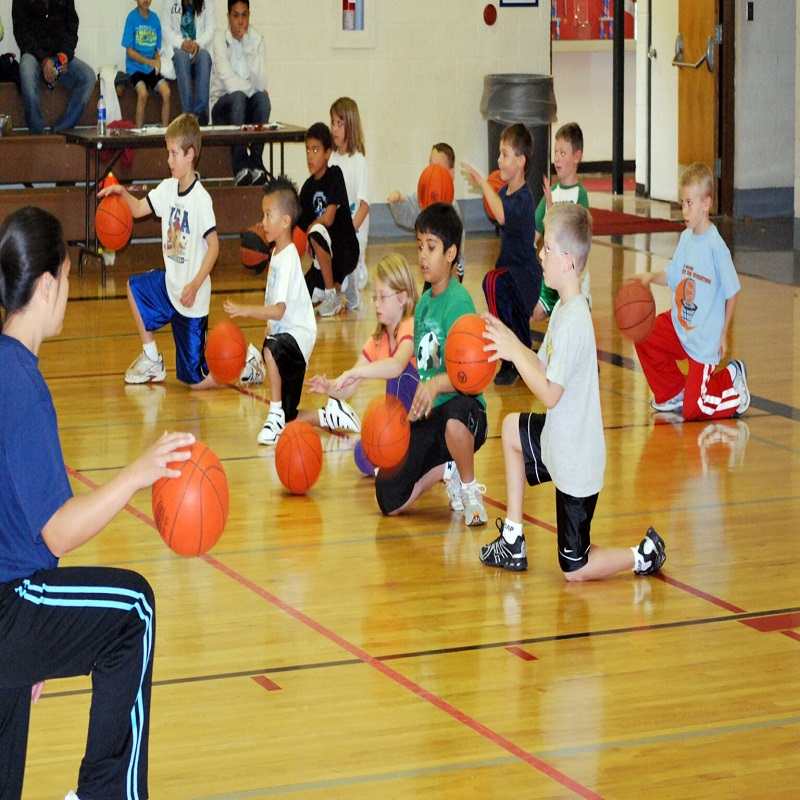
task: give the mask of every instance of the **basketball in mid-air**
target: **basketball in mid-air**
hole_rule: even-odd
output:
[[[479,314],[469,313],[461,316],[452,325],[445,341],[444,357],[447,374],[454,387],[460,392],[467,394],[477,394],[487,387],[495,373],[496,363],[489,360],[489,354],[482,349],[489,343],[483,334],[487,323]]]
[[[494,190],[499,193],[500,189],[507,184],[501,177],[500,170],[495,170],[487,176],[487,181]],[[496,221],[494,216],[484,194],[483,201],[485,210],[490,220]]]
[[[217,323],[208,334],[205,353],[206,361],[211,375],[218,383],[229,384],[238,380],[245,366],[247,346],[243,333],[235,323],[229,320],[224,320]]]
[[[241,234],[240,245],[240,260],[243,266],[256,274],[260,274],[269,266],[273,244],[267,241],[263,227],[259,224],[251,227]]]
[[[165,543],[176,553],[183,556],[196,556],[204,554],[217,543],[225,527],[229,506],[229,489],[224,469],[219,459],[209,447],[200,441],[195,441],[190,448],[191,456],[189,460],[170,464],[170,468],[179,469],[181,473],[178,478],[162,478],[155,482],[152,488],[152,510],[157,529]]]
[[[293,494],[302,495],[309,491],[317,481],[322,467],[322,445],[319,435],[309,423],[301,420],[293,420],[286,425],[277,442],[275,453],[275,461],[278,477],[285,488]]]
[[[623,284],[616,297],[614,307],[614,315],[616,324],[621,334],[635,344],[644,341],[649,335],[653,327],[656,312],[654,299],[650,287],[637,280],[630,280]]]
[[[410,424],[408,418],[408,412],[399,399],[393,395],[387,394],[374,398],[368,406],[362,419],[361,440],[364,452],[369,461],[378,468],[389,469],[399,465],[407,455],[410,439]]]
[[[132,233],[133,221],[132,212],[126,201],[117,194],[110,194],[102,199],[97,208],[95,216],[95,229],[98,239],[105,249],[114,251],[121,250],[129,241]]]
[[[428,165],[421,174],[418,183],[418,198],[420,209],[424,209],[433,203],[438,202],[452,203],[454,198],[454,187],[453,180],[448,170],[442,164],[434,163]]]

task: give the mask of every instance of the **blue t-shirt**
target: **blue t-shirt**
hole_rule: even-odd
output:
[[[140,14],[139,9],[135,8],[127,15],[121,44],[127,50],[130,46],[139,54],[149,59],[153,59],[156,51],[161,49],[162,39],[162,32],[159,18],[151,9],[146,19]],[[126,55],[126,74],[131,75],[137,72],[148,73],[153,72],[153,67],[135,61]]]
[[[414,328],[414,343],[420,380],[423,381],[447,371],[444,360],[444,347],[447,335],[454,322],[464,314],[476,312],[470,293],[452,276],[446,290],[436,297],[429,288],[424,292],[415,309]],[[455,392],[438,394],[434,401],[434,407],[441,405],[456,396]],[[485,404],[482,394],[475,396],[485,409]]]
[[[58,560],[43,541],[41,531],[53,515],[72,495],[58,435],[56,413],[49,390],[39,370],[38,358],[16,339],[5,335],[0,335],[0,410],[0,542],[0,583],[28,577],[40,569],[51,569],[57,566]]]
[[[530,314],[539,298],[542,280],[542,270],[537,257],[535,247],[535,211],[533,195],[530,187],[527,182],[509,196],[505,185],[499,193],[503,206],[505,222],[501,229],[501,244],[495,267],[507,269],[512,277],[524,309]]]
[[[692,359],[702,364],[716,365],[719,361],[719,348],[724,322],[726,300],[738,293],[740,284],[729,250],[713,223],[707,232],[697,236],[688,228],[682,233],[675,253],[666,271],[669,286],[673,293],[671,304],[672,321],[683,348]]]

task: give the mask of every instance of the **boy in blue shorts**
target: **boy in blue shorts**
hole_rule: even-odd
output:
[[[452,275],[452,268],[457,259],[463,226],[451,204],[437,202],[422,211],[415,224],[422,277],[432,286],[422,296],[416,307],[414,321],[414,343],[420,380],[410,408],[411,434],[408,454],[401,466],[392,470],[379,470],[376,477],[376,497],[381,511],[387,515],[397,514],[407,509],[420,495],[445,478],[446,464],[449,477],[447,487],[451,510],[463,511],[467,526],[485,525],[488,518],[481,498],[485,488],[476,482],[474,468],[474,454],[486,441],[487,421],[483,397],[462,394],[456,391],[447,374],[443,356],[446,336],[455,320],[467,313],[476,313],[470,293]]]
[[[170,110],[170,86],[161,73],[160,51],[162,43],[162,31],[160,21],[155,12],[150,11],[151,0],[136,0],[137,8],[131,11],[127,16],[121,44],[126,50],[126,72],[137,93],[136,126],[140,129],[144,122],[144,114],[149,91],[157,91],[162,101],[161,125],[168,126]]]
[[[599,393],[595,337],[590,311],[581,291],[581,274],[585,268],[591,243],[591,218],[588,211],[578,204],[564,203],[553,206],[546,214],[543,255],[544,281],[559,293],[542,346],[536,354],[524,346],[512,332],[496,318],[488,315],[486,336],[493,359],[504,358],[513,361],[525,383],[547,408],[546,414],[510,414],[503,419],[502,437],[507,485],[507,514],[502,524],[498,519],[499,537],[479,550],[482,564],[514,571],[527,570],[526,542],[522,530],[523,499],[525,480],[530,486],[552,481],[555,486],[559,564],[567,581],[597,580],[630,568],[637,574],[651,574],[659,570],[666,559],[664,542],[651,526],[637,548],[600,548],[590,542],[591,523],[603,481],[606,457]]]
[[[504,129],[501,135],[498,162],[501,179],[507,182],[498,193],[475,167],[466,163],[461,164],[475,185],[479,187],[501,230],[501,244],[495,268],[488,271],[482,283],[489,311],[503,321],[527,348],[531,348],[530,318],[540,294],[542,279],[542,270],[535,251],[535,209],[533,195],[526,178],[530,169],[534,143],[530,130],[524,124],[513,124]],[[494,379],[495,385],[513,386],[519,375],[513,363],[504,359]]]
[[[164,381],[166,370],[152,332],[171,323],[176,349],[176,376],[193,389],[204,389],[217,385],[207,370],[205,348],[211,287],[210,274],[219,254],[219,245],[212,200],[196,176],[194,165],[200,153],[201,135],[197,120],[192,114],[182,114],[169,125],[166,132],[168,163],[172,177],[165,180],[140,200],[116,183],[99,192],[99,198],[114,193],[123,197],[131,209],[133,217],[138,218],[152,213],[161,218],[163,255],[165,270],[156,270],[132,276],[128,281],[127,292],[130,305],[144,349],[125,372],[126,384]]]

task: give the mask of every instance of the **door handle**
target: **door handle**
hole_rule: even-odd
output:
[[[672,62],[672,66],[680,68],[684,68],[697,69],[705,62],[709,71],[713,73],[715,64],[715,40],[714,36],[709,37],[706,51],[697,62],[693,63],[684,62],[683,41],[682,34],[678,34],[675,44],[675,54]]]

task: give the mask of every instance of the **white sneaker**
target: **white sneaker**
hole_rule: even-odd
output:
[[[333,398],[329,398],[325,408],[320,410],[320,420],[329,430],[344,430],[359,433],[361,429],[360,419],[352,407],[345,401]]]
[[[330,290],[326,290],[324,299],[320,306],[316,309],[316,313],[321,317],[328,317],[336,315],[343,307],[339,294],[334,288]]]
[[[450,510],[461,512],[465,509],[461,497],[462,484],[460,479],[460,475],[455,462],[452,460],[446,463],[443,478],[445,485],[446,492],[448,496]]]
[[[658,412],[678,412],[682,411],[684,396],[684,392],[682,389],[681,392],[673,398],[661,403],[656,402],[655,398],[652,399],[650,404],[653,409]]]
[[[488,518],[483,502],[482,497],[486,490],[485,485],[475,483],[471,486],[467,486],[462,483],[461,498],[463,505],[466,525],[471,527],[487,524]]]
[[[750,405],[751,399],[750,393],[747,384],[747,369],[744,361],[740,360],[730,360],[727,368],[732,372],[733,385],[740,397],[740,402],[736,412],[740,415],[746,412]]]
[[[342,286],[342,293],[344,296],[347,309],[353,311],[358,308],[360,299],[356,281],[355,271],[345,277]]]
[[[141,352],[128,368],[125,374],[125,382],[131,384],[138,384],[150,381],[155,382],[160,382],[164,380],[166,376],[166,370],[164,365],[163,358],[159,353],[158,361],[153,361],[146,356],[144,352]]]
[[[75,792],[70,790],[66,796],[65,796],[64,800],[80,800],[80,799]]]
[[[257,438],[258,443],[264,445],[275,445],[279,438],[285,427],[285,414],[283,409],[275,411],[271,410]]]
[[[247,360],[239,379],[242,383],[249,384],[261,384],[266,376],[266,367],[262,355],[254,345],[250,343],[247,350]]]
[[[358,290],[361,291],[365,288],[368,280],[368,271],[364,260],[360,260],[356,269],[356,285]]]

